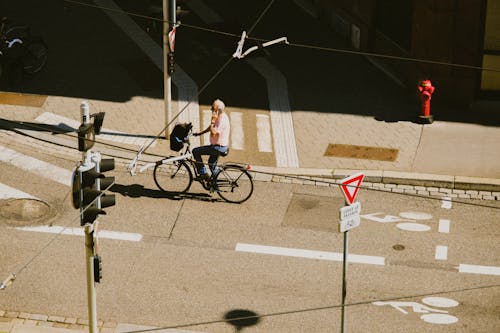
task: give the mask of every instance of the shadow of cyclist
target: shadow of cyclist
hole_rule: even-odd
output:
[[[213,198],[210,194],[206,193],[167,193],[160,190],[150,189],[144,187],[143,185],[139,184],[124,185],[115,183],[109,190],[114,193],[118,193],[124,196],[134,198],[146,197],[153,198],[165,198],[171,200],[178,200],[189,199],[210,202],[222,201],[217,198]]]

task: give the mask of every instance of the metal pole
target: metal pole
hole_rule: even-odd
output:
[[[168,38],[168,34],[171,27],[173,27],[176,21],[176,0],[163,0],[163,48],[164,52],[163,59],[164,85],[164,98],[165,120],[165,126],[167,127],[172,118],[171,86],[171,79],[168,68],[168,54],[171,52]],[[170,132],[170,128],[167,128],[165,135],[168,140],[168,133]]]
[[[347,289],[346,276],[347,272],[347,268],[348,246],[348,231],[344,231],[343,244],[343,262],[342,283],[342,297],[341,318],[341,333],[344,333],[345,320],[345,304]]]
[[[93,226],[90,224],[86,224],[84,228],[85,232],[86,263],[87,281],[88,310],[89,324],[89,333],[98,333],[97,326],[96,293],[94,279],[94,264],[93,260],[94,254]]]

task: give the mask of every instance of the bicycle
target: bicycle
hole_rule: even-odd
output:
[[[139,173],[154,166],[153,174],[155,183],[161,191],[171,194],[182,194],[187,192],[190,188],[194,180],[200,182],[204,189],[211,192],[215,192],[224,200],[231,203],[240,203],[244,202],[250,198],[253,192],[253,181],[252,177],[248,171],[249,166],[244,166],[232,163],[225,163],[220,166],[216,164],[213,168],[212,176],[206,180],[201,178],[196,167],[196,161],[192,159],[189,137],[193,135],[191,129],[188,134],[182,141],[184,145],[183,149],[179,156],[168,156],[156,162],[146,164],[139,169]]]

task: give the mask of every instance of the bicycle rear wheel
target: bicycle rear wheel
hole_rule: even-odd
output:
[[[187,191],[190,187],[192,183],[193,177],[191,172],[187,164],[183,161],[164,162],[164,160],[157,163],[154,169],[154,178],[155,182],[159,189],[165,192],[172,193],[183,193]]]
[[[251,175],[243,168],[236,166],[221,166],[216,178],[216,189],[219,196],[227,202],[236,203],[241,203],[249,199],[253,192],[253,181]]]

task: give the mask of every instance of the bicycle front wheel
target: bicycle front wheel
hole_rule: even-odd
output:
[[[159,189],[165,192],[172,193],[183,193],[187,191],[190,187],[192,183],[193,179],[192,173],[187,165],[184,161],[180,161],[166,162],[163,160],[156,165],[154,169],[154,180]]]
[[[216,178],[216,189],[219,196],[227,202],[236,203],[241,203],[249,199],[253,192],[253,181],[251,175],[243,168],[235,166],[221,166]]]

